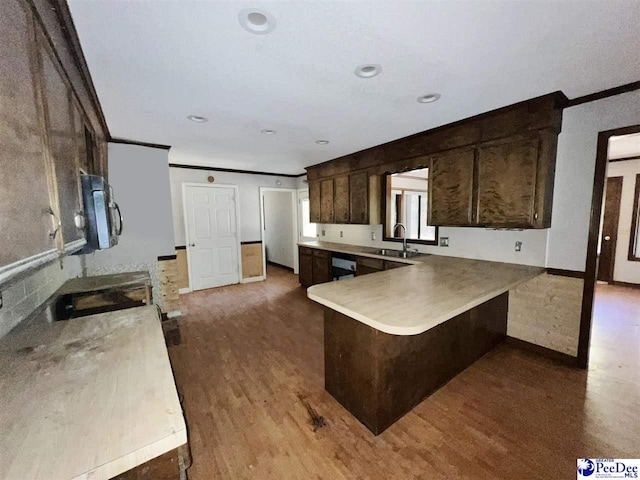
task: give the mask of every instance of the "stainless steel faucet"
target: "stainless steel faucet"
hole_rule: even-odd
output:
[[[402,227],[403,231],[403,251],[405,251],[405,253],[408,249],[406,233],[406,227],[401,223],[397,223],[393,228],[394,232],[398,227]]]

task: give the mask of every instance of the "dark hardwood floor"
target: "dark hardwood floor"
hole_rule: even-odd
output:
[[[176,379],[183,398],[194,464],[188,471],[190,480],[233,479],[520,479],[576,479],[576,458],[583,457],[640,458],[640,291],[607,286],[598,288],[591,368],[588,372],[566,367],[508,345],[500,345],[426,400],[376,438],[323,390],[323,308],[307,299],[294,274],[276,267],[269,268],[267,281],[203,291],[181,296],[188,312],[180,321],[183,343],[169,348]],[[314,432],[306,403],[327,421]]]

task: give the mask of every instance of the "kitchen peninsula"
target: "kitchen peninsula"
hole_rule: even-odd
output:
[[[413,265],[342,281],[316,285],[309,288],[307,293],[309,298],[325,306],[325,389],[375,434],[379,434],[428,396],[503,340],[506,335],[509,290],[543,273],[543,268],[431,255],[412,260]]]

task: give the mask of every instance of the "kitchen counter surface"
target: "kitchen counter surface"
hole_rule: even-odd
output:
[[[422,263],[422,262],[431,255],[425,254],[419,254],[418,256],[408,259],[385,256],[375,253],[380,249],[378,248],[361,246],[319,241],[310,241],[308,242],[302,242],[298,243],[298,246],[349,254],[374,258],[413,265]],[[396,250],[401,250],[402,248],[400,243]]]
[[[88,479],[97,480],[108,479],[185,444],[188,438],[156,306],[145,306],[58,322],[19,326],[0,340],[0,432],[0,477],[8,479]]]
[[[395,335],[418,335],[507,291],[543,273],[543,268],[442,256],[429,255],[420,258],[416,265],[366,275],[346,280],[315,285],[308,288],[307,294],[310,299],[383,332]],[[331,248],[326,248],[333,251],[344,251]]]

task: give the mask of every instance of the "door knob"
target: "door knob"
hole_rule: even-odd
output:
[[[611,237],[608,235],[607,234],[604,238],[605,241],[610,241]]]
[[[189,245],[192,247],[195,247],[195,243],[193,243]]]

